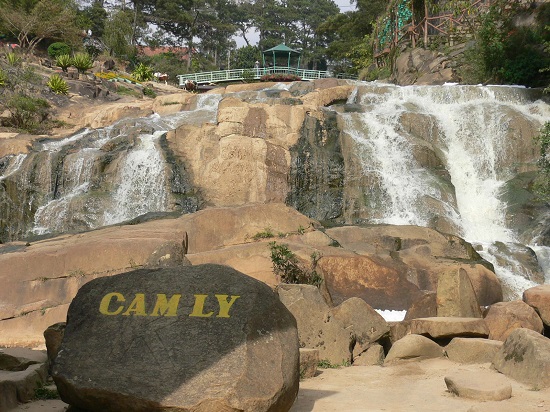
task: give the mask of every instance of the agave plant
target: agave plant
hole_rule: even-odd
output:
[[[153,76],[153,69],[149,66],[145,65],[141,62],[135,69],[132,74],[133,76],[137,81],[142,82],[152,80]]]
[[[55,64],[62,69],[63,72],[67,72],[68,67],[70,67],[73,63],[72,59],[71,58],[68,54],[61,54],[63,55],[58,55],[55,59]]]
[[[73,58],[72,60],[72,64],[77,70],[79,74],[83,74],[84,73],[89,69],[93,67],[93,60],[91,56],[87,53],[76,53]]]
[[[67,94],[69,89],[67,82],[60,76],[57,74],[53,74],[50,78],[47,84],[48,87],[56,94]]]
[[[16,53],[12,52],[8,52],[7,54],[6,52],[6,58],[9,65],[14,66],[18,65],[21,61],[21,59]]]

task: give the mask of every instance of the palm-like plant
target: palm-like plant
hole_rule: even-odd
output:
[[[73,63],[73,62],[71,58],[68,54],[64,54],[56,56],[55,61],[56,66],[57,66],[61,68],[63,72],[67,72],[68,67],[70,67]]]
[[[53,74],[46,85],[56,94],[67,94],[69,89],[67,82],[57,74]]]
[[[84,73],[89,69],[93,67],[93,60],[91,56],[87,53],[76,53],[73,58],[72,60],[72,64],[77,70],[79,74],[83,74]]]
[[[153,76],[153,69],[149,66],[145,65],[141,62],[135,69],[132,74],[133,76],[137,81],[142,82],[152,80]]]

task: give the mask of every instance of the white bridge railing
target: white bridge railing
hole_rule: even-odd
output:
[[[300,69],[277,66],[273,67],[224,70],[207,72],[193,73],[182,75],[178,75],[180,88],[184,86],[186,80],[195,81],[198,85],[230,81],[247,80],[259,80],[262,76],[274,74],[286,74],[295,75],[304,80],[313,80],[323,78],[337,77],[330,72],[325,71]]]

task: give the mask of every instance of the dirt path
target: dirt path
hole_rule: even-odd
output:
[[[550,388],[543,390],[535,390],[510,379],[512,386],[512,398],[504,401],[496,402],[483,402],[459,398],[448,392],[443,378],[456,370],[473,371],[491,371],[490,364],[474,365],[461,365],[445,359],[431,359],[422,361],[407,361],[386,367],[372,366],[354,366],[345,368],[320,370],[317,376],[300,382],[300,391],[297,399],[290,412],[423,412],[550,412]],[[58,401],[39,401],[19,406],[15,412],[64,412],[67,405]]]

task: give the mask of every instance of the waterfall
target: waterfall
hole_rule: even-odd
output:
[[[9,193],[0,186],[0,194],[13,206],[4,212],[4,221],[21,220],[21,212],[15,217],[14,211],[24,209],[26,222],[19,223],[15,229],[10,226],[2,228],[1,235],[8,238],[24,236],[28,233],[38,235],[76,230],[87,230],[125,221],[150,212],[165,212],[175,210],[177,201],[172,198],[170,177],[174,175],[176,166],[168,163],[161,141],[166,132],[184,123],[199,124],[216,121],[217,106],[223,95],[211,94],[196,96],[196,109],[165,116],[154,114],[146,118],[121,120],[107,127],[98,129],[84,129],[65,139],[39,142],[38,151],[28,155],[8,156],[0,164],[0,181],[9,181]],[[187,202],[183,208],[192,207],[192,202]],[[177,183],[181,185],[181,176]],[[17,206],[18,202],[26,206]]]
[[[493,243],[502,241],[511,251],[518,241],[516,233],[506,225],[506,206],[501,197],[504,184],[513,177],[519,160],[514,159],[514,144],[518,144],[523,121],[537,125],[536,131],[550,116],[549,106],[543,102],[529,100],[524,89],[505,87],[458,86],[454,85],[432,87],[418,86],[401,87],[374,83],[357,89],[348,102],[362,105],[363,113],[344,113],[345,131],[356,143],[365,176],[371,184],[364,191],[374,205],[370,220],[374,223],[403,224],[429,226],[436,216],[444,217],[456,229],[456,233],[475,245],[482,256],[494,264],[496,272],[508,293],[508,299],[518,298],[523,290],[536,284],[529,273],[508,254],[504,255]],[[419,147],[439,156],[449,174],[454,191],[447,190],[432,169],[419,161]],[[542,267],[547,267],[547,253],[540,247],[538,254]],[[512,124],[514,118],[521,119]]]
[[[137,146],[123,158],[117,181],[117,188],[112,197],[111,205],[104,213],[103,225],[108,225],[128,220],[151,211],[168,211],[166,184],[164,170],[166,166],[161,152],[156,146],[156,142],[165,131],[158,131],[153,134],[139,136]]]

